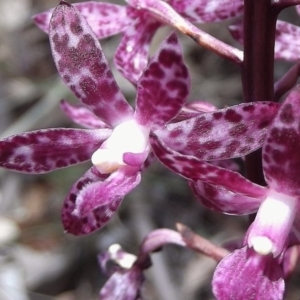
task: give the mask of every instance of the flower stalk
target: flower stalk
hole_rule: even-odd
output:
[[[272,101],[274,96],[274,52],[275,38],[276,22],[278,14],[277,10],[272,7],[270,0],[244,0],[244,18],[243,22],[244,32],[244,59],[241,68],[242,76],[243,96],[245,102],[262,101]],[[252,153],[246,157],[246,177],[256,183],[264,185],[265,183],[263,178],[261,154],[260,150]]]

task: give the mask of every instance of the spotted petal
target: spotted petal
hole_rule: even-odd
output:
[[[93,130],[72,129],[58,128],[56,129],[47,129],[23,133],[0,140],[0,166],[9,169],[21,172],[30,173],[46,173],[58,169],[83,162],[89,160],[93,152],[97,150],[105,140],[111,135],[111,129]]]
[[[174,9],[184,17],[191,22],[198,23],[203,23],[216,22],[232,18],[243,14],[243,0],[224,0],[220,2],[219,1],[203,0],[170,0],[169,3]]]
[[[250,214],[255,213],[258,209],[265,196],[261,196],[260,198],[256,198],[250,197],[233,192],[219,185],[214,185],[202,182],[201,180],[196,182],[190,182],[190,186],[197,197],[202,204],[207,207],[213,210],[228,214],[241,215]]]
[[[109,125],[115,126],[132,116],[133,110],[127,102],[118,87],[110,70],[101,48],[94,34],[84,18],[79,13],[74,6],[73,6],[62,0],[61,3],[54,11],[50,23],[50,42],[55,63],[60,74],[66,84],[85,105],[86,105],[103,121]]]
[[[112,35],[117,34],[125,30],[131,20],[127,15],[127,7],[118,5],[107,3],[92,1],[88,1],[90,2],[76,3],[74,5],[84,18],[85,17],[88,23],[97,37],[99,39],[107,37]],[[33,16],[33,20],[40,29],[49,34],[49,25],[53,10],[53,9],[43,12]]]
[[[220,185],[236,193],[249,196],[250,197],[262,197],[266,194],[265,188],[255,184],[245,178],[238,173],[209,164],[194,157],[193,156],[183,155],[169,148],[153,134],[150,139],[152,150],[159,160],[166,166],[176,173],[191,181],[199,181],[197,180],[216,185]]]
[[[190,80],[187,68],[184,64],[178,40],[175,34],[173,33],[165,40],[157,54],[153,58],[145,70],[138,84],[136,111],[135,117],[138,123],[152,129],[157,129],[165,124],[177,115],[184,104],[189,91],[190,84]]]
[[[113,173],[109,177],[104,180],[105,176],[100,174],[94,167],[86,173],[81,179],[74,184],[68,196],[67,196],[62,214],[63,223],[66,231],[75,235],[89,234],[98,229],[102,228],[112,217],[119,207],[125,195],[131,191],[140,181],[140,174],[136,169],[125,167]]]
[[[97,117],[88,109],[84,106],[74,105],[71,104],[66,101],[62,100],[60,104],[60,106],[63,111],[72,121],[81,126],[86,128],[97,129],[108,128],[107,124],[103,122]]]
[[[283,59],[289,61],[298,61],[300,58],[300,53],[299,49],[300,49],[299,37],[300,33],[300,27],[294,25],[283,21],[278,20],[276,24],[275,47],[274,49],[275,59]],[[233,37],[241,43],[243,43],[243,36],[244,36],[242,23],[240,22],[230,26],[229,29]]]
[[[122,74],[126,78],[135,85],[141,76],[148,62],[149,49],[152,38],[157,30],[162,24],[156,20],[146,12],[141,11],[128,7],[127,10],[131,20],[130,24],[125,31],[119,46],[115,54],[115,63],[116,67]]]
[[[246,103],[219,110],[214,112],[208,112],[184,121],[170,124],[165,127],[155,132],[158,136],[166,145],[174,150],[184,154],[195,156],[202,160],[214,160],[232,158],[246,155],[262,146],[270,123],[278,110],[278,104],[271,102],[257,102],[255,103]]]
[[[260,300],[264,299],[273,300],[282,300],[285,286],[282,270],[279,264],[271,255],[267,256],[262,256],[255,253],[252,249],[244,248],[236,250],[231,254],[227,256],[220,262],[215,271],[212,284],[213,286],[213,292],[218,300],[243,300],[247,299]]]
[[[263,149],[263,167],[266,180],[270,187],[284,194],[294,196],[300,196],[300,190],[299,182],[300,174],[300,156],[299,152],[300,134],[300,87],[296,87],[287,97],[270,127]]]

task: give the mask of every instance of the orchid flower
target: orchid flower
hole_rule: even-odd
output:
[[[138,300],[142,299],[141,291],[143,283],[145,279],[143,272],[151,266],[151,260],[150,255],[154,252],[156,252],[166,245],[171,244],[177,245],[183,247],[187,246],[180,233],[169,229],[158,229],[149,233],[144,239],[140,247],[138,255],[136,256],[126,252],[120,246],[115,244],[111,246],[108,251],[99,255],[99,262],[102,269],[105,273],[108,273],[107,264],[109,261],[113,261],[118,265],[114,267],[109,279],[100,291],[100,300]]]
[[[256,295],[256,299],[260,299],[268,295],[268,299],[282,299],[284,291],[284,271],[281,265],[286,251],[290,245],[290,237],[291,232],[295,233],[299,238],[300,200],[299,177],[300,156],[298,152],[298,146],[300,138],[299,124],[300,116],[300,90],[298,86],[294,91],[291,92],[283,104],[269,129],[263,148],[263,168],[268,188],[265,196],[259,205],[257,214],[246,235],[244,247],[234,252],[223,260],[216,269],[213,281],[214,292],[218,299],[228,299],[232,293],[236,295],[234,299],[242,299],[242,295],[238,291],[238,285],[243,284],[247,288],[245,293]],[[238,276],[234,270],[228,271],[231,266],[239,267],[240,280],[228,282],[228,276]],[[243,207],[243,197],[239,198],[241,210]]]
[[[110,219],[119,206],[123,197],[140,182],[140,169],[150,153],[149,132],[163,126],[179,113],[188,94],[190,81],[187,69],[183,62],[179,45],[175,34],[170,35],[152,59],[138,82],[138,86],[135,112],[122,95],[115,81],[96,37],[86,21],[75,8],[62,0],[60,4],[54,11],[50,24],[50,42],[55,63],[60,74],[66,84],[82,102],[86,106],[78,108],[62,102],[63,109],[75,122],[94,129],[89,130],[71,129],[50,129],[30,132],[10,137],[0,142],[1,152],[0,163],[2,167],[28,173],[43,173],[82,162],[91,159],[93,166],[84,176],[75,183],[65,201],[62,216],[65,231],[75,234],[87,234],[105,225]]]
[[[193,190],[203,204],[209,207],[224,213],[241,215],[257,212],[256,218],[250,227],[245,238],[244,247],[235,251],[230,255],[224,258],[216,270],[213,282],[214,292],[217,298],[221,300],[230,299],[240,300],[245,299],[281,299],[284,291],[284,284],[282,266],[282,258],[286,250],[290,246],[289,237],[292,231],[299,237],[300,223],[300,207],[299,203],[300,195],[299,183],[300,173],[300,156],[298,151],[300,138],[299,122],[300,118],[300,88],[298,87],[290,93],[278,111],[267,132],[264,144],[262,149],[264,174],[267,187],[260,186],[251,182],[237,173],[225,169],[215,171],[209,166],[203,166],[203,163],[190,157],[176,154],[170,150],[168,155],[157,155],[163,164],[168,159],[168,168],[174,162],[171,169],[188,179]],[[161,145],[156,140],[156,144],[152,143],[152,148],[155,154],[161,151]],[[219,183],[213,185],[210,177],[218,177]],[[201,168],[211,174],[204,176],[200,173]],[[175,167],[178,159],[181,159],[181,168]],[[187,167],[182,167],[184,160]]]
[[[115,34],[122,33],[123,37],[115,54],[115,64],[117,68],[123,75],[123,76],[136,85],[148,61],[148,54],[151,40],[158,28],[169,21],[159,19],[154,15],[143,9],[140,9],[139,4],[132,0],[128,0],[128,6],[122,6],[108,3],[104,3],[92,1],[73,4],[87,20],[98,39],[101,39]],[[189,21],[196,23],[201,23],[216,22],[230,18],[242,13],[243,0],[238,0],[232,1],[230,0],[222,1],[222,4],[218,4],[214,1],[202,0],[193,1],[189,0],[180,1],[176,0],[171,0],[167,3]],[[35,23],[44,31],[48,34],[50,20],[53,10],[35,15],[34,18]]]

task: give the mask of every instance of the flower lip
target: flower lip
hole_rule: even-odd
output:
[[[101,148],[94,152],[91,159],[93,164],[97,168],[100,173],[105,174],[111,173],[115,171],[120,167],[126,165],[123,159],[124,153],[132,153],[139,154],[149,150],[149,135],[150,129],[147,128],[138,124],[137,124],[135,120],[130,120],[122,123],[115,127],[110,137],[102,144]]]

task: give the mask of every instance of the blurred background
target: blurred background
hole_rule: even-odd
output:
[[[26,175],[0,170],[0,300],[75,300],[98,299],[99,291],[107,279],[98,266],[97,255],[108,248],[111,244],[118,243],[128,252],[136,254],[140,243],[146,234],[157,228],[169,228],[174,229],[177,222],[185,224],[201,235],[220,245],[224,242],[236,238],[241,238],[248,226],[248,218],[242,217],[226,216],[209,210],[203,207],[192,194],[186,182],[157,163],[153,164],[143,174],[142,183],[126,197],[119,211],[105,228],[91,235],[83,237],[75,237],[64,233],[60,218],[60,214],[63,201],[72,184],[89,168],[90,163],[80,165],[40,176]],[[51,55],[48,36],[36,27],[31,18],[34,14],[44,11],[57,5],[59,0],[0,0],[0,134],[1,138],[25,131],[53,127],[75,127],[59,109],[59,100],[64,99],[77,102],[75,98],[63,84],[57,74]],[[209,258],[186,249],[168,245],[162,252],[153,255],[153,267],[146,272],[147,279],[144,289],[144,299],[149,300],[213,300],[210,283],[216,263]],[[241,85],[239,71],[236,67],[201,48],[187,37],[180,35],[185,61],[189,65],[192,81],[190,100],[206,100],[221,108],[242,102]],[[100,42],[110,63],[120,87],[130,102],[134,101],[135,91],[131,84],[115,71],[113,64],[113,55],[121,36],[116,36]],[[226,30],[227,23],[200,26],[205,30],[225,41],[238,47]],[[289,282],[287,300],[300,300],[300,274],[299,269]],[[153,41],[152,53],[171,29],[165,27],[158,31]],[[275,77],[278,78],[289,68],[289,63],[276,63]],[[283,17],[299,24],[298,17],[292,9],[284,13]],[[125,4],[121,1],[109,1],[113,3]]]

